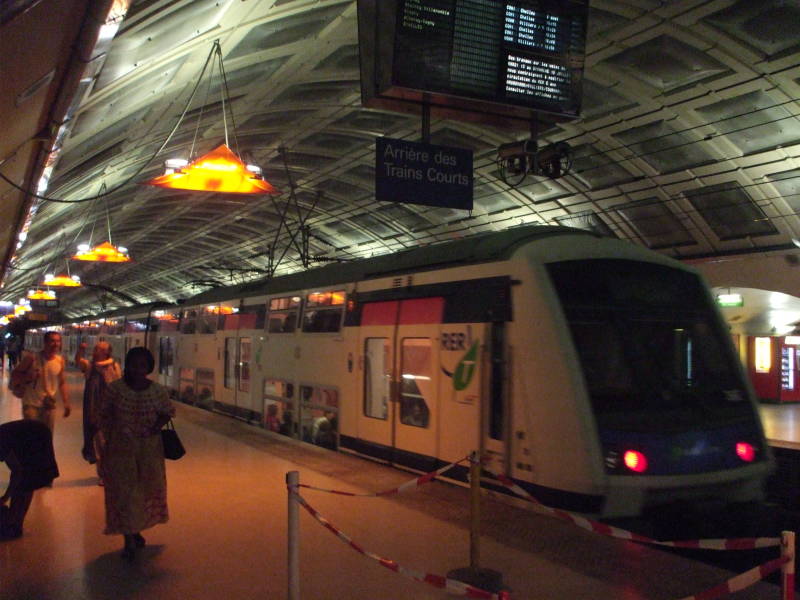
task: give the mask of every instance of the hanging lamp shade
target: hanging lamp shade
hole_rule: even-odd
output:
[[[32,310],[29,304],[18,304],[14,306],[14,315],[19,316],[23,315],[27,312],[29,312]]]
[[[165,188],[224,193],[253,194],[264,194],[277,193],[276,189],[269,183],[258,176],[254,169],[249,169],[234,153],[227,145],[223,144],[215,149],[184,166],[145,182],[147,184]]]
[[[29,290],[27,297],[30,300],[56,300],[56,292],[49,290],[36,289],[34,290]]]
[[[104,242],[91,249],[88,244],[83,244],[78,247],[78,252],[71,258],[77,260],[99,262],[113,262],[115,263],[132,261],[126,248],[113,246],[110,242]]]
[[[55,276],[51,274],[46,274],[43,284],[47,286],[56,287],[81,287],[80,277],[76,275],[69,276],[61,274],[62,275]]]

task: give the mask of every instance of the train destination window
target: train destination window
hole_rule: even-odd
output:
[[[267,327],[268,333],[290,333],[295,331],[301,302],[301,298],[296,296],[291,297],[272,298],[269,303],[269,314]]]
[[[364,416],[385,420],[388,414],[388,404],[390,392],[391,374],[391,367],[390,347],[388,338],[368,338],[365,342],[364,381]]]
[[[402,340],[401,369],[402,377],[400,389],[400,423],[407,425],[425,428],[429,427],[430,411],[425,399],[432,397],[433,391],[431,383],[431,375],[432,349],[431,340],[427,338],[407,338]]]
[[[340,331],[346,296],[345,290],[314,292],[307,296],[303,319],[303,332],[336,332]]]
[[[263,427],[269,430],[287,436],[296,438],[298,433],[298,422],[293,416],[297,414],[294,405],[294,384],[284,380],[268,378],[264,380],[263,389],[264,408],[263,413]]]

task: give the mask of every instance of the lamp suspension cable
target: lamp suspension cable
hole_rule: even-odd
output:
[[[216,40],[214,45],[208,55],[190,95],[180,116],[164,141],[149,159],[144,162],[141,167],[134,172],[129,178],[103,193],[90,197],[71,200],[55,198],[38,194],[19,185],[9,178],[0,171],[0,178],[16,189],[23,192],[33,198],[44,201],[69,204],[87,202],[92,201],[104,196],[109,195],[126,186],[137,178],[147,167],[165,148],[178,129],[184,118],[203,79],[206,70],[215,52],[218,45],[218,40]]]
[[[223,121],[225,129],[226,146],[228,144],[228,139],[227,124],[225,106],[225,98],[227,97],[230,114],[231,126],[234,139],[234,148],[237,155],[241,158],[241,154],[238,142],[238,137],[236,133],[236,126],[228,84],[227,77],[224,65],[221,48],[218,39],[215,42],[219,64],[219,68],[222,80]]]
[[[105,198],[105,208],[107,225],[108,237],[108,243],[113,245],[112,237],[111,235],[110,214],[108,202],[108,198]]]

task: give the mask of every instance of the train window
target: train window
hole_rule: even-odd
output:
[[[196,404],[201,407],[211,410],[214,406],[215,373],[214,369],[208,369],[198,368],[196,371],[196,389],[197,391]]]
[[[182,402],[193,405],[196,401],[195,382],[195,370],[192,368],[181,367],[179,371],[179,398]]]
[[[291,297],[274,298],[270,300],[269,307],[269,315],[267,329],[269,333],[289,333],[294,332],[297,322],[301,301],[300,297],[295,296]]]
[[[401,355],[400,412],[400,423],[407,425],[425,428],[429,427],[430,411],[425,399],[432,397],[434,391],[431,387],[431,375],[432,349],[431,340],[427,338],[407,338],[402,340]]]
[[[388,338],[368,338],[365,342],[364,381],[364,416],[380,419],[387,420],[392,367],[391,363],[390,346]]]
[[[182,333],[187,334],[194,334],[196,331],[197,311],[193,309],[183,312],[181,320],[180,329]]]
[[[217,331],[221,313],[219,307],[213,306],[215,307],[205,307],[197,319],[196,333],[209,334]]]
[[[225,351],[224,374],[224,387],[230,389],[234,389],[237,369],[236,345],[237,339],[232,337],[227,337],[225,340]]]
[[[264,304],[256,304],[258,305],[243,306],[239,312],[239,321],[238,325],[239,329],[250,329],[263,330],[265,322],[266,308]]]
[[[144,332],[147,328],[146,319],[129,319],[131,320],[126,320],[124,328],[126,333],[135,333]]]
[[[294,403],[294,384],[283,380],[268,378],[264,380],[263,389],[264,408],[263,413],[263,426],[267,429],[294,438],[298,437],[298,423],[294,416],[297,412]]]
[[[340,290],[336,291],[313,292],[307,296],[307,306],[311,307],[328,306],[340,306],[344,305],[346,295],[344,290]]]
[[[727,332],[721,326],[700,279],[691,273],[665,266],[620,260],[593,260],[551,264],[549,270],[562,304],[593,408],[602,425],[615,428],[634,428],[645,431],[668,420],[675,427],[692,427],[700,414],[706,425],[726,423],[732,420],[752,417],[752,406],[746,400],[747,394]]]
[[[158,331],[163,332],[173,332],[178,330],[179,320],[179,315],[170,313],[166,313],[163,311],[156,311],[153,315],[158,322]]]
[[[346,296],[344,289],[339,291],[313,292],[307,296],[305,309],[303,317],[303,332],[336,332],[340,331]]]
[[[300,389],[301,405],[301,423],[302,440],[331,449],[336,449],[338,445],[338,416],[339,398],[337,389],[317,386],[301,385]]]

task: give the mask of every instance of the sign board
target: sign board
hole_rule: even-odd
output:
[[[469,210],[473,208],[473,154],[471,150],[434,145],[384,137],[376,138],[376,171],[375,194],[376,200]]]
[[[362,84],[362,102],[365,106],[386,108],[401,102],[422,103],[452,111],[479,112],[528,120],[536,113],[548,115],[543,120],[560,121],[578,118],[581,104],[588,8],[587,0],[359,0],[359,36]]]

